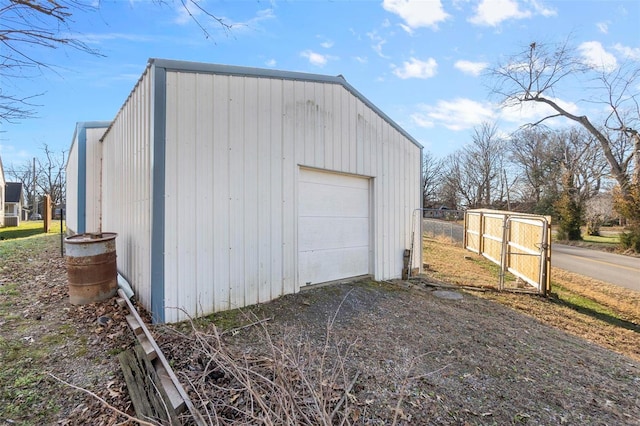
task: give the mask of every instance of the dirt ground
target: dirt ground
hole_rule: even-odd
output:
[[[265,424],[259,416],[280,416],[280,423],[303,424],[306,417],[323,412],[327,417],[312,417],[310,424],[333,424],[518,425],[640,425],[640,362],[543,323],[531,317],[470,292],[438,288],[419,282],[375,282],[365,281],[311,289],[261,305],[179,325],[152,327],[164,352],[199,410],[214,424]],[[116,414],[114,408],[133,414],[116,355],[134,343],[120,310],[112,302],[78,307],[67,303],[65,267],[55,240],[44,236],[45,244],[20,245],[7,256],[7,241],[0,244],[0,424],[110,425],[123,423],[125,418]],[[111,408],[85,393],[53,378],[50,374],[102,397]],[[283,394],[268,393],[269,388]]]
[[[236,318],[220,317],[219,322],[236,325],[268,318],[267,322],[222,337],[223,344],[238,358],[255,359],[259,355],[270,356],[272,346],[282,347],[293,342],[311,355],[326,352],[325,365],[338,365],[345,373],[336,384],[339,389],[344,389],[351,379],[358,375],[349,399],[350,409],[344,414],[352,424],[416,424],[451,425],[528,424],[547,425],[574,424],[631,425],[640,424],[640,363],[548,326],[497,304],[460,291],[441,290],[420,284],[363,282],[313,289],[235,314]],[[167,331],[163,346],[181,372],[196,383],[204,374],[195,360],[203,353],[197,346]],[[227,389],[234,386],[216,386],[216,379],[197,390],[204,400],[226,398],[228,406],[234,404]],[[214,336],[209,325],[196,330]],[[270,364],[263,370],[267,375],[272,369]],[[324,350],[327,341],[331,351]]]

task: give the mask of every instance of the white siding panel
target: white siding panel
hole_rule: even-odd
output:
[[[243,206],[240,213],[244,218],[243,228],[244,236],[242,243],[244,270],[244,282],[238,284],[244,288],[244,299],[238,302],[244,306],[254,304],[259,301],[259,254],[258,250],[260,238],[268,238],[268,235],[259,235],[259,220],[260,214],[256,204],[258,200],[259,174],[258,158],[259,153],[258,106],[259,95],[258,88],[258,80],[254,78],[244,78],[243,83],[244,108],[243,115],[243,125],[245,129],[244,140],[244,149],[242,153],[244,172],[244,186],[242,190]]]
[[[101,189],[102,179],[101,173],[102,165],[102,143],[99,142],[105,131],[105,128],[86,128],[86,216],[86,225],[85,232],[90,233],[97,233],[101,231],[101,209],[102,193]]]
[[[229,176],[230,188],[230,215],[229,219],[231,264],[230,271],[230,309],[245,306],[245,278],[244,274],[245,252],[244,246],[245,234],[244,224],[245,220],[245,199],[244,195],[245,183],[245,176],[244,157],[245,153],[244,140],[245,133],[244,108],[244,77],[232,77],[230,81],[229,128],[230,166]]]
[[[270,109],[269,132],[268,140],[262,140],[263,146],[268,144],[270,151],[269,157],[261,157],[263,162],[269,162],[269,168],[270,174],[268,182],[270,194],[267,211],[267,201],[257,206],[258,210],[263,217],[268,216],[269,226],[269,242],[267,248],[269,250],[270,272],[268,287],[268,292],[261,293],[261,301],[270,300],[284,294],[283,287],[283,210],[283,117],[283,83],[279,80],[272,80],[269,85],[270,89],[269,100]]]
[[[274,119],[271,114],[278,111],[271,111],[271,80],[259,79],[257,83],[257,104],[256,137],[257,149],[256,162],[257,182],[256,189],[257,193],[253,208],[257,215],[257,230],[256,234],[257,246],[256,264],[257,272],[255,289],[256,295],[256,302],[263,302],[271,300],[271,270],[272,266],[271,257],[271,201],[273,185],[271,179],[271,171],[273,167],[271,156],[271,126]]]
[[[211,313],[215,305],[214,270],[214,256],[215,244],[214,225],[211,215],[214,206],[213,197],[214,180],[212,170],[214,162],[213,128],[214,106],[214,75],[198,74],[196,81],[197,104],[194,127],[196,130],[194,147],[195,163],[195,193],[194,218],[196,238],[195,257],[196,261],[195,276],[197,291],[193,296],[196,303],[195,310],[201,315]]]
[[[213,123],[213,134],[210,142],[213,147],[213,166],[210,172],[213,176],[212,199],[213,206],[210,212],[200,212],[207,215],[213,223],[213,239],[215,243],[213,250],[214,278],[213,276],[214,301],[213,310],[217,311],[231,309],[230,295],[230,190],[229,143],[230,139],[229,118],[229,101],[230,97],[229,88],[230,77],[224,76],[213,76],[213,115],[211,119]]]
[[[117,232],[116,245],[118,269],[131,284],[139,301],[149,309],[151,305],[151,267],[150,263],[151,243],[151,157],[152,153],[151,140],[152,129],[151,110],[151,73],[147,69],[118,114],[104,138],[103,147],[103,160],[102,219],[104,231]]]
[[[66,179],[66,192],[67,196],[66,203],[66,217],[65,217],[68,233],[73,234],[78,233],[78,177],[78,168],[79,164],[78,155],[78,145],[77,132],[71,146],[65,171]]]
[[[282,289],[283,294],[292,293],[299,290],[299,284],[297,280],[297,228],[296,224],[297,216],[297,180],[298,168],[296,159],[300,152],[304,152],[303,142],[296,138],[300,136],[298,119],[295,108],[297,103],[296,94],[296,87],[302,83],[285,80],[283,84],[283,108],[285,112],[283,119],[282,156],[282,238],[283,273]]]

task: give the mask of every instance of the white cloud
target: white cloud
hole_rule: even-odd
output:
[[[605,50],[601,43],[596,41],[583,42],[577,47],[585,63],[592,68],[608,72],[615,70],[618,64],[615,56]]]
[[[422,27],[429,27],[435,30],[440,22],[443,22],[451,16],[445,12],[440,0],[432,0],[428,1],[420,0],[383,0],[383,7],[384,9],[399,16],[405,21],[406,25],[405,29],[414,29]]]
[[[176,23],[182,25],[186,24],[197,18],[202,14],[202,10],[195,5],[198,1],[197,0],[192,3],[190,2],[180,2],[176,5],[176,9],[177,15],[174,21]]]
[[[516,127],[535,122],[556,113],[549,105],[535,102],[528,102],[512,106],[501,106],[486,102],[480,102],[465,98],[458,98],[450,100],[440,100],[434,105],[422,104],[418,106],[419,110],[410,116],[413,123],[419,127],[428,128],[436,126],[443,126],[450,130],[457,131],[467,130],[486,122],[504,122]],[[573,114],[578,114],[578,108],[576,104],[554,98],[550,98],[564,109]],[[560,125],[566,124],[566,120],[562,118],[553,119]],[[546,124],[553,124],[552,121],[545,121]]]
[[[433,128],[435,125],[434,121],[429,118],[426,114],[416,113],[410,115],[411,121],[419,127],[426,128]]]
[[[325,39],[324,41],[320,43],[320,46],[326,49],[328,49],[334,46],[334,42],[331,40]],[[325,37],[318,36],[318,38],[323,38]]]
[[[636,61],[640,61],[640,48],[634,48],[630,47],[617,43],[613,47],[617,52],[621,54],[624,58]]]
[[[272,59],[267,60],[265,63],[266,66],[271,67],[275,67],[277,64],[276,60],[272,58]]]
[[[541,15],[544,17],[548,17],[557,16],[557,11],[554,9],[547,7],[537,0],[529,0],[529,2],[533,8],[537,15]]]
[[[455,62],[454,67],[459,70],[466,74],[477,76],[481,74],[483,70],[487,68],[489,64],[485,62],[475,62],[464,60],[459,60]]]
[[[609,23],[607,22],[599,22],[595,24],[599,32],[606,34],[608,33],[608,29]]]
[[[247,30],[249,31],[258,29],[263,21],[274,19],[276,16],[273,9],[264,9],[256,12],[254,16],[249,19],[245,21],[234,22],[227,18],[221,18],[225,23],[229,24],[234,32],[240,32],[243,30]],[[220,26],[218,22],[215,21],[211,24],[220,28]]]
[[[486,121],[491,121],[495,115],[494,109],[490,104],[477,102],[470,99],[462,98],[458,98],[450,101],[440,100],[434,105],[420,105],[421,112],[414,113],[410,116],[415,124],[422,127],[432,127],[437,124],[445,127],[451,130],[458,131],[472,128]]]
[[[77,39],[84,43],[89,44],[101,44],[102,42],[114,40],[123,40],[131,42],[142,42],[157,41],[157,37],[147,36],[143,35],[120,33],[106,33],[102,34],[94,33],[89,34],[83,34]]]
[[[362,64],[364,64],[368,63],[368,58],[366,57],[359,56],[355,56],[354,59],[358,62]]]
[[[393,73],[401,79],[416,78],[426,79],[435,76],[437,71],[437,64],[436,59],[430,58],[425,61],[422,61],[412,57],[409,62],[405,61],[402,68],[394,68]]]
[[[553,108],[545,103],[531,101],[509,106],[497,107],[499,111],[498,115],[501,120],[512,123],[519,125],[517,126],[536,122],[546,117],[557,113]],[[552,101],[565,110],[576,115],[580,112],[577,104],[571,102],[567,102],[557,98],[548,98]],[[562,118],[554,118],[553,120],[559,123],[566,124],[566,119]],[[552,121],[545,121],[545,124],[550,124]]]
[[[319,67],[323,67],[329,60],[336,59],[335,57],[329,55],[325,55],[315,52],[311,50],[306,50],[302,52],[299,55],[309,60],[311,64]]]
[[[532,13],[529,11],[520,10],[519,3],[514,0],[482,0],[478,5],[475,15],[469,19],[469,22],[477,25],[497,27],[502,22],[509,19],[521,19],[531,17]]]
[[[372,48],[380,57],[385,59],[389,59],[389,56],[387,56],[383,53],[382,49],[384,45],[385,43],[386,45],[386,40],[377,34],[377,32],[373,31],[366,34],[373,43]]]

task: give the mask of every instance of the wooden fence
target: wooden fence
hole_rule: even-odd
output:
[[[550,290],[550,274],[551,246],[550,217],[495,210],[478,209],[465,212],[464,248],[483,256],[500,266],[500,274],[498,288],[502,290],[532,291],[546,296]],[[510,285],[506,279],[507,271],[518,278]]]

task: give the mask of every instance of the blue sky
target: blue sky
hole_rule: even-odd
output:
[[[100,0],[98,9],[75,12],[71,28],[79,38],[104,56],[93,56],[70,49],[44,50],[35,49],[29,53],[57,67],[32,78],[1,80],[4,90],[20,96],[42,93],[36,100],[38,117],[15,124],[3,124],[0,135],[0,155],[5,165],[25,163],[35,156],[41,156],[44,142],[55,151],[68,150],[77,121],[110,120],[115,116],[151,57],[216,63],[344,76],[346,80],[400,125],[437,157],[444,157],[470,141],[473,129],[484,121],[496,122],[502,132],[508,133],[544,111],[504,111],[499,109],[488,88],[490,81],[482,74],[506,56],[517,53],[534,41],[541,43],[561,42],[569,38],[579,54],[610,69],[631,61],[640,63],[640,0],[609,1],[489,0],[418,1],[408,0],[312,1],[200,0],[202,6],[233,27],[227,32],[193,7],[192,12],[209,31],[209,39],[186,13],[179,0],[162,4],[148,0]],[[576,87],[561,94],[571,112],[597,114],[588,104],[580,104],[581,88]]]

